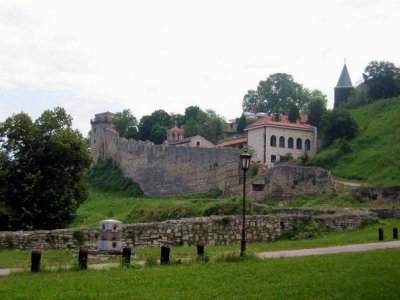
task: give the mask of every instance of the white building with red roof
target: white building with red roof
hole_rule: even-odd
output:
[[[247,141],[248,145],[254,148],[256,152],[252,159],[271,166],[278,162],[285,156],[290,153],[294,159],[298,158],[306,151],[311,156],[315,155],[317,148],[317,128],[304,123],[308,120],[306,116],[301,116],[300,122],[296,123],[289,122],[286,116],[282,116],[280,121],[274,121],[273,116],[267,116],[249,125],[245,130],[247,133]]]

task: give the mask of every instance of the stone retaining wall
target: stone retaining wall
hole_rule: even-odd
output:
[[[240,244],[241,234],[241,216],[222,216],[218,217],[185,219],[168,221],[156,223],[146,223],[125,225],[122,236],[122,246],[139,247],[146,247],[166,245],[195,245],[200,242],[210,245]],[[246,226],[247,242],[253,242],[272,241],[286,234],[290,234],[298,228],[311,223],[317,228],[339,231],[350,230],[361,226],[366,223],[377,221],[376,215],[371,213],[358,211],[357,213],[344,213],[329,215],[310,216],[300,215],[278,215],[246,216]],[[0,232],[0,249],[77,249],[82,246],[86,246],[91,250],[97,250],[99,234],[99,228],[81,228],[79,229],[68,229],[45,231],[38,231]]]
[[[281,165],[271,168],[267,174],[253,181],[253,197],[256,201],[271,198],[290,198],[301,195],[316,195],[331,191],[332,189],[331,173],[328,171],[318,167],[309,167],[286,165]]]
[[[388,203],[400,203],[400,186],[391,186],[387,187],[354,187],[350,188],[350,192],[354,197],[362,202],[377,201]]]

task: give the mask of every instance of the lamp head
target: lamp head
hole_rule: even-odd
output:
[[[240,165],[242,169],[242,170],[246,171],[248,170],[250,166],[251,158],[252,156],[246,152],[245,152],[240,155]]]

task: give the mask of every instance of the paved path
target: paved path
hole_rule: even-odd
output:
[[[390,241],[388,242],[370,243],[340,246],[336,246],[328,247],[307,249],[278,251],[257,253],[257,256],[264,259],[269,258],[294,257],[297,256],[323,255],[339,253],[355,252],[359,252],[373,250],[381,249],[400,248],[400,241]]]

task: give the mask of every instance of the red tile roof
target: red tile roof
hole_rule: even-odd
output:
[[[216,147],[230,147],[240,145],[246,144],[247,142],[247,138],[237,138],[239,139],[234,139],[222,142],[216,145]]]
[[[273,121],[273,116],[267,116],[267,117],[260,119],[253,123],[247,126],[248,127],[244,130],[249,130],[265,126],[284,127],[294,128],[306,130],[314,130],[314,127],[310,125],[306,124],[298,123],[292,123],[287,120],[287,116],[282,116],[282,117],[281,121]],[[303,115],[302,114],[301,119],[302,120],[307,120],[308,118],[307,116]]]

